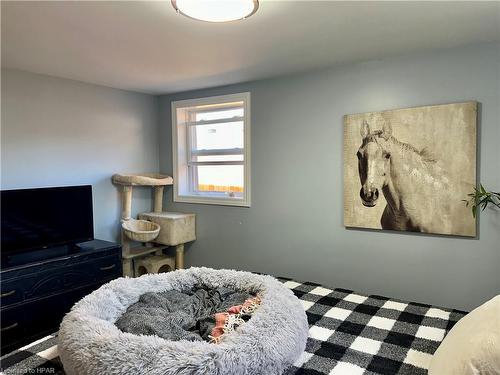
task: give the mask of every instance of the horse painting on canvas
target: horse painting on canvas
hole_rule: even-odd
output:
[[[464,103],[465,107],[456,109],[455,105],[426,107],[359,115],[346,116],[344,192],[345,207],[344,212],[346,226],[376,228],[392,230],[475,236],[475,222],[462,201],[475,184],[475,103]],[[395,133],[405,136],[405,141],[400,140]],[[446,129],[433,130],[436,126]],[[456,163],[468,164],[461,166]]]

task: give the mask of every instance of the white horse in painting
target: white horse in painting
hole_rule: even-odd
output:
[[[364,206],[371,207],[376,205],[382,191],[387,203],[381,218],[381,225],[383,229],[448,234],[456,233],[461,229],[453,227],[455,215],[463,215],[463,208],[461,204],[461,196],[453,196],[453,185],[449,178],[425,149],[419,150],[409,144],[401,142],[392,136],[392,131],[390,123],[384,122],[383,129],[371,132],[369,124],[364,120],[361,130],[362,143],[357,153],[359,174],[361,183],[360,197]]]

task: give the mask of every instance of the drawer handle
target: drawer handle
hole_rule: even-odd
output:
[[[3,332],[10,330],[17,327],[18,325],[17,321],[16,323],[14,323],[9,326],[1,328],[1,330],[0,331]]]
[[[112,265],[104,267],[102,267],[99,269],[103,271],[107,270],[110,270],[116,267],[116,264],[112,264]]]
[[[14,290],[4,293],[1,294],[0,297],[7,297],[12,295],[16,293],[16,290]]]

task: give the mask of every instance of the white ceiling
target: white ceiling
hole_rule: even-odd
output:
[[[500,40],[500,2],[441,2],[390,2],[264,1],[256,14],[246,20],[233,23],[214,24],[197,21],[176,14],[169,1],[123,2],[102,1],[98,2],[73,1],[63,2],[2,2],[2,66],[6,67],[84,81],[124,89],[150,93],[167,93],[265,78],[324,67],[345,62],[367,60],[431,49],[446,48],[473,43]]]

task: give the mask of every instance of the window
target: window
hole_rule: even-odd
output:
[[[236,94],[172,102],[172,108],[174,183],[174,202],[184,202],[244,206],[250,206],[250,93]]]

